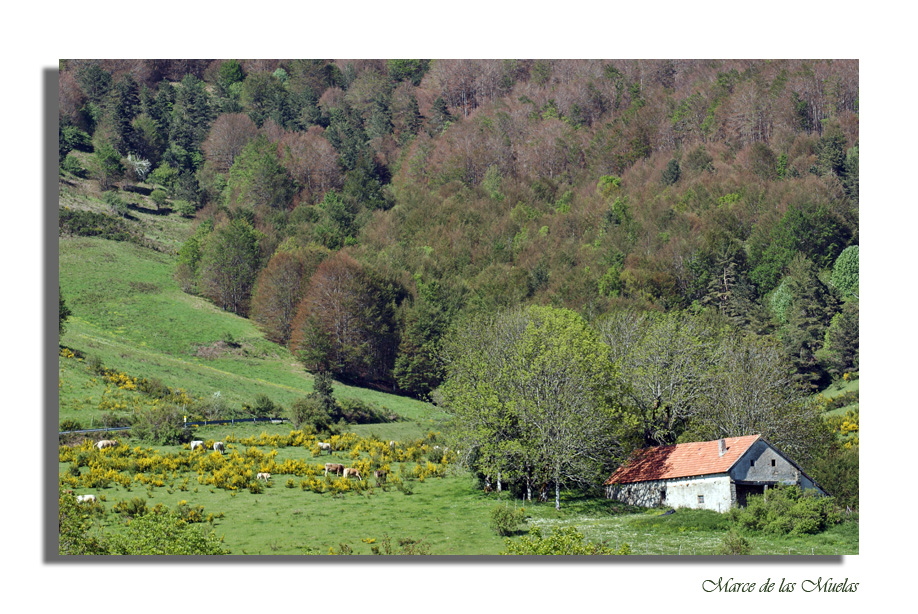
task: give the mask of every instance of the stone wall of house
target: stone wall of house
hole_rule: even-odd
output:
[[[727,511],[735,499],[735,493],[730,477],[724,474],[681,479],[663,480],[627,484],[611,485],[606,487],[606,497],[626,503],[648,507],[667,506],[675,508],[707,509],[722,512]]]
[[[777,451],[762,440],[754,443],[736,463],[729,474],[733,479],[739,481],[779,483],[786,484],[798,484],[805,489],[817,488],[815,484],[796,467]]]

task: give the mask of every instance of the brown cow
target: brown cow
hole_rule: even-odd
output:
[[[101,440],[94,445],[100,450],[105,448],[117,446],[118,442],[114,440]]]
[[[344,468],[343,473],[343,477],[346,479],[352,475],[356,477],[361,480],[363,479],[359,472],[356,468]]]
[[[387,472],[386,470],[378,469],[374,471],[374,476],[376,480],[377,485],[381,485],[381,484],[386,482]]]
[[[345,469],[344,465],[340,464],[332,463],[325,463],[325,475],[328,475],[329,471],[333,472],[337,475],[341,475]]]

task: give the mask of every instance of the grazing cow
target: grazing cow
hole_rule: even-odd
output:
[[[190,442],[190,448],[193,452],[197,447],[204,448],[204,442],[201,440],[195,440]]]
[[[94,445],[100,450],[110,447],[113,447],[118,445],[117,441],[113,440],[100,440]]]
[[[222,453],[224,452],[224,446],[223,442],[214,442],[213,447],[214,451]]]
[[[392,448],[394,448],[396,445],[396,441],[390,441],[389,443],[389,447]]]
[[[267,483],[271,477],[271,474],[266,472],[262,472],[264,473],[258,473],[256,477],[257,480],[263,480]]]
[[[90,494],[86,494],[84,495],[78,495],[76,498],[78,502],[88,502],[95,503],[96,499],[94,495]]]
[[[343,473],[343,477],[346,479],[351,476],[355,476],[361,480],[363,479],[359,472],[356,468],[344,468]]]
[[[325,475],[328,475],[329,471],[333,472],[337,475],[341,475],[345,469],[344,465],[335,463],[325,463]]]
[[[326,442],[318,442],[317,444],[320,450],[321,451],[325,451],[331,454],[331,444]]]
[[[374,476],[376,480],[377,485],[381,485],[381,484],[386,482],[387,472],[386,470],[378,469],[374,471]]]

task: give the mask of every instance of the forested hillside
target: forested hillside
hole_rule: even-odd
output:
[[[715,401],[700,394],[762,352],[777,381],[808,395],[858,371],[858,62],[854,60],[720,61],[716,60],[65,60],[60,65],[60,162],[63,176],[98,186],[116,217],[134,206],[194,217],[196,231],[180,245],[175,274],[185,291],[255,321],[269,339],[288,346],[309,372],[329,372],[340,380],[427,399],[442,384],[450,364],[443,347],[450,331],[516,307],[539,305],[573,310],[600,331],[628,391],[634,443],[670,443],[687,436],[720,436],[731,429],[694,418],[716,412]],[[642,392],[650,358],[681,344],[706,356],[686,359],[682,372],[700,374],[679,393]]]

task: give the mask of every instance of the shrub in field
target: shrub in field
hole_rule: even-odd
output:
[[[150,194],[150,197],[157,207],[158,208],[162,208],[166,204],[168,197],[166,191],[160,188],[154,188]]]
[[[106,370],[103,363],[101,358],[97,355],[91,355],[87,357],[86,362],[87,367],[90,371],[99,375],[104,375]]]
[[[490,513],[491,519],[491,527],[501,536],[505,537],[514,534],[518,529],[521,524],[525,522],[526,516],[525,508],[518,508],[504,503],[493,508]]]
[[[69,153],[64,159],[60,166],[60,169],[77,177],[84,178],[87,176],[87,171],[76,157]]]
[[[123,532],[112,536],[107,541],[109,554],[132,555],[221,555],[231,553],[222,547],[222,540],[212,532],[207,533],[201,525],[187,522],[179,513],[171,512],[167,514],[148,514],[131,520]]]
[[[184,428],[184,415],[181,407],[168,404],[153,407],[136,415],[131,430],[131,436],[147,443],[162,445],[179,445],[191,441],[191,432]]]
[[[517,540],[506,539],[506,551],[500,554],[509,555],[629,555],[631,551],[629,544],[624,544],[616,550],[606,545],[586,542],[585,535],[581,533],[574,527],[555,527],[550,536],[544,537],[538,527],[532,527],[529,532],[529,536],[523,537]]]
[[[108,554],[108,548],[102,536],[93,530],[90,513],[85,506],[78,502],[73,494],[59,495],[59,555],[97,555]]]
[[[735,530],[731,529],[724,537],[718,549],[718,554],[723,555],[748,555],[752,553],[752,544]]]
[[[309,396],[297,400],[293,402],[287,412],[287,417],[297,430],[303,426],[309,426],[316,431],[320,431],[327,430],[331,424],[331,418],[322,406],[321,402],[315,397]]]
[[[390,422],[389,413],[384,409],[373,403],[350,397],[344,397],[337,401],[337,410],[347,423],[352,424],[360,424],[381,423]]]
[[[132,518],[142,516],[150,511],[145,501],[139,497],[134,497],[129,500],[122,500],[118,502],[113,506],[112,511],[125,517]]]
[[[392,539],[386,534],[378,545],[373,545],[374,540],[363,540],[371,545],[371,551],[373,555],[430,555],[430,544],[426,543],[422,540],[415,539],[410,537],[397,539],[397,543],[399,547],[397,550],[392,548]]]
[[[64,419],[59,424],[59,431],[74,431],[82,429],[82,425],[77,421],[69,419]]]
[[[765,495],[755,495],[748,497],[746,508],[730,508],[729,517],[742,528],[770,533],[799,535],[817,533],[842,520],[841,513],[833,497],[822,497],[811,492],[805,492],[796,486],[781,486],[769,490]]]

